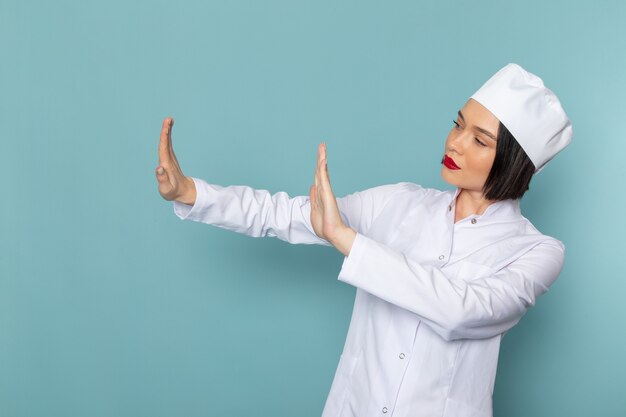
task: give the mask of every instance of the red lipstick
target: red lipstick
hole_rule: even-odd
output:
[[[453,170],[459,170],[460,168],[454,161],[454,160],[446,155],[444,155],[444,159],[443,163],[446,168]]]

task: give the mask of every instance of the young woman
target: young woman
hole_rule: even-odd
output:
[[[174,211],[179,218],[206,223],[255,237],[273,236],[291,243],[332,245],[345,255],[338,279],[357,287],[354,308],[346,341],[323,413],[325,417],[345,416],[482,417],[492,416],[492,397],[501,338],[552,284],[562,268],[564,248],[560,241],[540,233],[520,212],[519,200],[528,188],[531,177],[571,141],[572,127],[555,94],[545,87],[541,79],[515,64],[508,64],[487,81],[461,108],[444,145],[442,177],[457,188],[453,191],[441,191],[406,182],[376,187],[340,198],[333,196],[327,169],[325,144],[320,143],[314,180],[309,195],[290,198],[287,194],[236,186],[224,187],[182,175],[171,145],[172,119],[165,119],[161,133],[157,174],[160,194],[167,200],[174,200]]]

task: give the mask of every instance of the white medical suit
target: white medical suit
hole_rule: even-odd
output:
[[[356,296],[346,341],[323,412],[323,417],[492,417],[492,397],[501,338],[554,282],[563,266],[564,246],[558,240],[542,234],[520,213],[519,199],[495,202],[481,215],[472,215],[455,223],[455,201],[459,191],[441,191],[403,182],[375,187],[337,199],[341,217],[357,234],[349,255],[345,257],[338,279],[356,287]],[[193,207],[174,201],[174,211],[179,218],[205,223],[255,237],[271,236],[295,244],[330,244],[315,234],[310,221],[310,202],[308,196],[289,197],[285,192],[274,193],[243,186],[218,186],[193,177],[198,197]]]

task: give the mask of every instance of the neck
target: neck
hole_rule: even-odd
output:
[[[456,198],[455,211],[455,223],[471,215],[482,215],[485,211],[494,201],[485,198],[482,192],[462,189]]]

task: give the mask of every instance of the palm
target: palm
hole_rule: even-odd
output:
[[[329,241],[333,238],[335,234],[343,225],[339,212],[335,196],[332,191],[328,175],[326,156],[326,144],[320,144],[318,148],[318,157],[315,175],[315,184],[311,186],[310,190],[311,210],[311,223],[314,230],[317,235]]]
[[[185,177],[183,174],[173,150],[171,134],[174,121],[172,118],[166,118],[163,122],[160,138],[159,147],[159,167],[157,171],[158,189],[161,196],[166,200],[173,200],[179,197],[183,193],[185,185]],[[159,173],[160,168],[163,168],[163,172]]]

